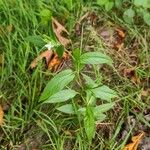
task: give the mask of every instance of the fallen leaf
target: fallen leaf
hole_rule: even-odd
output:
[[[46,60],[46,62],[47,66],[48,66],[50,59],[53,53],[51,50],[47,50],[43,52],[42,52],[39,56],[32,61],[31,66],[30,64],[31,69],[33,69],[37,66],[38,62],[42,60],[44,57]]]
[[[120,49],[124,41],[125,37],[125,33],[121,28],[117,28],[116,30],[115,28],[116,33],[115,37],[116,35],[115,39],[114,48],[116,49]]]
[[[3,123],[3,120],[4,114],[2,106],[0,104],[0,127]]]
[[[57,53],[55,52],[54,51],[54,56],[51,61],[50,61],[48,65],[48,69],[52,70],[53,72],[57,72],[55,71],[60,70],[63,65],[63,64],[65,60],[69,59],[70,55],[69,53],[65,51],[63,54],[62,58],[59,58]]]
[[[126,145],[123,150],[137,150],[139,144],[144,135],[144,132],[141,132],[139,135],[135,136],[132,137],[132,142],[131,143]]]
[[[59,57],[57,53],[51,50],[52,51],[47,50],[47,51],[42,52],[39,56],[32,61],[31,66],[30,64],[31,69],[33,69],[37,66],[38,62],[42,60],[44,57],[46,60],[46,64],[49,70],[52,70],[50,71],[55,72],[62,67],[64,61],[70,58],[70,56],[69,52],[66,52],[66,50],[63,54],[62,58]]]
[[[41,61],[44,57],[46,60],[46,64],[48,68],[49,69],[54,72],[55,72],[63,65],[64,61],[68,59],[70,57],[69,53],[65,51],[64,53],[63,51],[63,55],[61,59],[58,55],[58,54],[51,49],[51,45],[50,47],[48,43],[47,45],[45,46],[49,49],[41,53],[38,57],[33,60],[30,66],[31,68],[32,69],[36,67],[39,61]],[[53,29],[55,34],[58,39],[59,42],[66,48],[69,43],[70,45],[71,41],[71,40],[66,38],[61,34],[66,33],[67,35],[69,34],[67,30],[66,31],[65,27],[60,24],[56,19],[52,18],[52,23]]]
[[[66,31],[65,27],[60,24],[57,20],[52,17],[52,24],[54,32],[60,43],[65,47],[72,42],[71,41],[71,40],[64,37],[62,34],[65,33],[68,35],[69,34],[67,30]]]
[[[138,83],[139,85],[140,81],[140,80],[137,76],[135,72],[135,68],[133,68],[125,69],[127,68],[123,69],[123,72],[124,76],[130,79],[132,83]]]
[[[121,38],[125,38],[125,32],[121,29],[117,28],[116,30],[118,33],[118,34]]]

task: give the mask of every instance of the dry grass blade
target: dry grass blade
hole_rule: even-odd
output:
[[[2,106],[0,104],[0,127],[3,123],[3,120],[4,114]]]

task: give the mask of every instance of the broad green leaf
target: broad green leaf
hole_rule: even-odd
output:
[[[93,108],[92,107],[88,107],[87,106],[86,111],[84,118],[84,126],[87,137],[89,141],[90,144],[92,140],[92,138],[93,138],[95,134],[95,129],[96,131],[95,126],[95,121],[93,112]]]
[[[39,35],[34,35],[36,36],[29,36],[25,38],[26,41],[31,42],[31,43],[36,45],[37,46],[43,47],[46,43]]]
[[[146,8],[150,8],[150,0],[143,0],[143,7]]]
[[[60,45],[55,47],[56,52],[60,58],[62,57],[65,49],[63,45]]]
[[[115,7],[118,7],[116,8],[121,9],[122,8],[123,0],[115,0]]]
[[[69,89],[65,89],[67,90],[62,90],[49,97],[46,101],[43,102],[46,103],[54,103],[63,102],[68,100],[74,97],[77,93],[76,91]]]
[[[73,108],[72,104],[68,104],[64,105],[56,109],[64,113],[71,114],[75,114],[74,108]]]
[[[87,87],[90,88],[94,88],[98,86],[98,84],[96,84],[94,80],[93,80],[88,76],[84,74],[82,74],[82,75],[86,82]]]
[[[95,117],[97,122],[101,122],[105,120],[106,119],[106,115],[102,113],[98,114],[94,114],[94,118]]]
[[[105,4],[105,9],[106,11],[110,11],[113,7],[114,6],[114,2],[110,2],[110,1]]]
[[[102,115],[101,114],[104,116],[106,116],[102,113],[104,113],[111,109],[111,107],[112,109],[115,104],[114,102],[110,103],[104,104],[94,107],[92,107],[95,118],[98,120],[101,119],[98,117]],[[83,115],[85,115],[86,108],[84,107],[77,110]]]
[[[99,52],[89,52],[87,53],[86,53],[82,55],[81,55],[80,59],[81,63],[86,64],[104,64],[105,63],[111,65],[112,63],[112,61],[110,57],[106,55]]]
[[[112,107],[116,104],[113,102],[109,103],[108,103],[97,106],[94,108],[94,114],[97,115],[101,113],[105,113],[106,112],[112,108],[114,108]]]
[[[117,97],[117,95],[115,91],[104,85],[104,86],[99,87],[97,88],[91,89],[91,90],[95,96],[95,97],[100,98],[103,100],[111,101],[111,99]]]
[[[143,5],[143,0],[134,0],[134,5],[138,7]]]
[[[67,85],[74,79],[75,75],[72,70],[68,69],[69,70],[65,70],[56,75],[54,78],[49,81],[41,95],[40,100],[41,101],[43,101],[47,99],[54,94],[60,91],[61,90]]]
[[[93,97],[93,94],[90,90],[86,90],[86,97],[87,105],[90,106],[94,106],[96,103],[96,99],[94,95]]]
[[[133,19],[135,15],[135,11],[131,8],[128,9],[124,12],[123,17],[126,22],[130,24],[133,23]]]
[[[150,12],[146,12],[146,14],[145,12],[143,18],[145,23],[150,26]]]

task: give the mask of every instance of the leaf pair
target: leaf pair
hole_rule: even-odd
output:
[[[74,79],[75,75],[72,70],[68,70],[70,69],[63,71],[56,75],[53,79],[48,82],[44,90],[41,95],[40,100],[41,101],[45,103],[52,103],[50,102],[54,103],[55,101],[60,102],[67,100],[70,97],[74,97],[76,94],[76,92],[72,90],[61,90],[65,87]],[[70,95],[66,95],[67,94],[68,94]],[[70,91],[70,94],[69,93]]]

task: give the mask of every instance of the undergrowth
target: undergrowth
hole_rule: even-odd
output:
[[[121,1],[121,3],[115,4],[111,1],[102,4],[99,0],[95,1],[85,0],[76,1],[68,0],[61,1],[53,0],[49,1],[23,0],[10,0],[12,1],[0,0],[0,7],[0,78],[0,103],[3,107],[4,113],[4,122],[0,129],[0,149],[40,149],[44,150],[49,149],[60,150],[79,149],[83,150],[90,149],[112,149],[119,150],[123,148],[130,138],[141,130],[148,132],[150,125],[145,116],[148,115],[150,97],[148,92],[150,80],[150,49],[149,37],[150,39],[149,20],[144,18],[149,18],[149,6],[134,2],[128,1]],[[69,32],[72,43],[69,48],[71,52],[71,63],[67,69],[63,68],[58,74],[45,69],[44,61],[41,61],[35,69],[30,68],[31,61],[39,54],[42,47],[40,41],[35,41],[28,40],[30,36],[52,37],[53,33],[50,19],[52,16],[62,23]],[[126,34],[121,46],[117,50],[102,36],[103,30],[108,36],[108,32],[112,32],[118,27],[124,29]],[[88,11],[88,15],[82,20],[82,18]],[[109,36],[109,41],[113,40],[113,36]],[[148,15],[143,17],[145,10]],[[134,15],[137,10],[139,15]],[[95,16],[96,22],[93,21]],[[122,11],[119,7],[123,7]],[[141,21],[141,17],[145,22]]]

